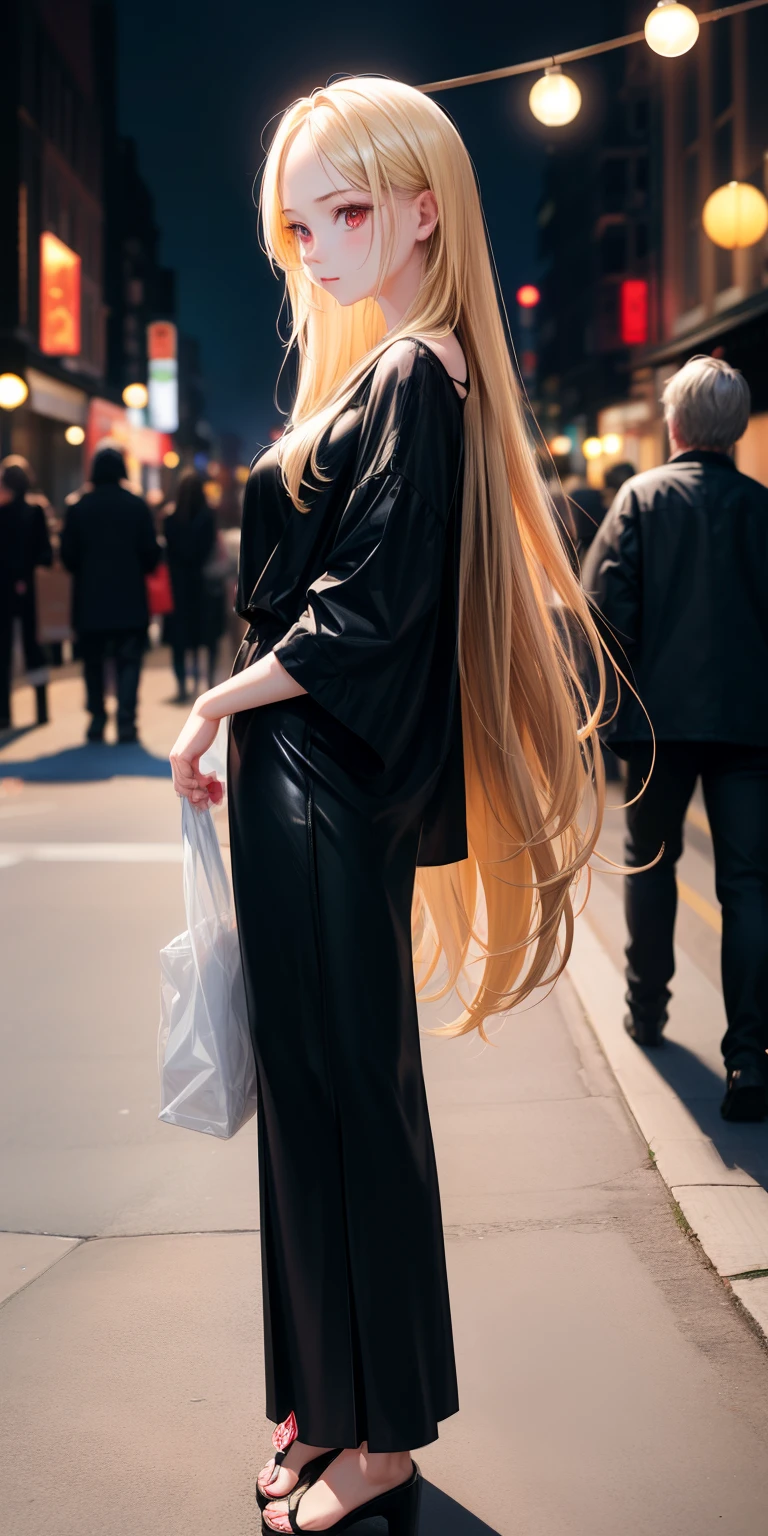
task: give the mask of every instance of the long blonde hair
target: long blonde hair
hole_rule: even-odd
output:
[[[457,1035],[477,1028],[485,1040],[485,1022],[556,978],[567,961],[572,941],[574,885],[595,847],[602,819],[604,784],[596,727],[606,692],[602,650],[582,591],[569,563],[530,442],[497,295],[481,206],[470,156],[452,122],[429,97],[397,81],[367,76],[342,79],[295,102],[282,116],[264,163],[260,204],[265,250],[285,279],[291,319],[289,346],[299,349],[296,401],[278,451],[285,487],[299,511],[307,466],[322,479],[316,451],[323,434],[389,344],[405,336],[446,337],[456,330],[466,358],[471,388],[464,409],[465,449],[460,563],[459,640],[469,856],[458,864],[418,869],[414,901],[414,937],[419,989],[443,968],[435,998],[457,988],[463,1012],[442,1031]],[[305,123],[317,150],[346,183],[370,194],[377,219],[382,208],[431,188],[438,204],[438,222],[426,245],[423,279],[412,307],[389,333],[375,296],[344,308],[303,273],[296,237],[284,222],[280,194],[283,163],[289,146]],[[591,713],[581,684],[579,650],[594,659],[600,697]],[[395,214],[381,260],[380,283],[396,238]]]

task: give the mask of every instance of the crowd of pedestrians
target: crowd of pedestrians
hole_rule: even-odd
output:
[[[136,743],[139,683],[152,614],[150,598],[152,574],[164,573],[169,599],[164,608],[164,639],[171,645],[177,682],[176,703],[188,702],[188,675],[197,694],[201,676],[199,657],[203,652],[206,686],[213,684],[221,638],[227,628],[227,591],[233,584],[236,565],[208,505],[202,479],[192,468],[183,472],[170,502],[161,497],[154,510],[130,482],[121,445],[105,440],[92,457],[87,484],[68,498],[60,522],[35,487],[33,470],[26,460],[14,455],[0,462],[0,731],[11,728],[14,639],[21,641],[26,681],[36,689],[37,724],[48,722],[49,649],[40,643],[36,572],[55,563],[71,576],[71,621],[75,654],[82,663],[89,720],[87,743],[103,743],[107,729],[107,666],[114,670],[117,698],[117,742]]]
[[[627,1013],[624,1026],[639,1046],[662,1044],[675,965],[676,866],[682,852],[685,816],[700,781],[712,836],[717,896],[722,908],[722,980],[728,1027],[722,1043],[727,1079],[721,1114],[730,1120],[760,1120],[768,1108],[768,489],[737,470],[733,452],[750,419],[750,392],[742,375],[720,359],[698,356],[670,379],[662,397],[671,451],[666,465],[637,474],[629,462],[612,466],[601,490],[573,480],[555,493],[555,506],[609,650],[625,677],[602,734],[610,778],[623,759],[626,802],[625,880]],[[147,579],[164,561],[171,594],[165,637],[171,644],[179,704],[199,690],[203,654],[206,687],[214,682],[218,646],[227,624],[227,580],[233,572],[200,478],[192,469],[181,474],[175,496],[154,519],[145,499],[130,487],[120,446],[106,443],[94,454],[88,484],[68,501],[57,555],[73,579],[72,621],[84,673],[91,744],[105,740],[105,663],[112,657],[117,680],[117,735],[120,743],[137,741],[137,698],[149,620]],[[29,682],[35,687],[38,724],[48,720],[47,659],[37,633],[35,571],[53,562],[50,513],[25,460],[13,456],[0,463],[0,729],[10,726],[13,637],[18,626]]]

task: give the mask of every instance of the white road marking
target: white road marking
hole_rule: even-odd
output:
[[[166,863],[182,863],[182,846],[180,841],[171,843],[34,843],[0,844],[0,867],[8,867],[22,862],[69,863],[115,863],[119,864]]]

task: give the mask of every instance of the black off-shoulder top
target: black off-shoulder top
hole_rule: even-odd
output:
[[[248,639],[263,641],[317,705],[367,746],[371,771],[368,784],[383,796],[416,797],[425,805],[418,862],[423,865],[447,864],[467,857],[466,817],[457,644],[458,567],[463,469],[463,400],[443,364],[423,342],[410,337],[393,343],[361,382],[353,399],[322,438],[317,459],[330,480],[302,491],[310,510],[299,513],[284,489],[274,444],[254,460],[244,503],[237,611],[252,626]]]

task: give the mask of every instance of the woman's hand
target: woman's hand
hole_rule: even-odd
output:
[[[223,786],[215,776],[202,774],[199,765],[199,758],[212,746],[218,732],[219,720],[207,718],[201,714],[196,703],[192,709],[172,749],[170,756],[174,788],[179,797],[186,797],[197,811],[202,811],[212,804],[220,804],[223,794]]]

